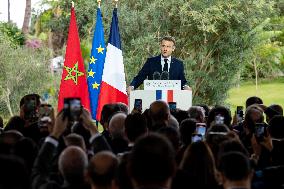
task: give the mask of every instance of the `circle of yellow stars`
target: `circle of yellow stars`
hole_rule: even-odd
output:
[[[102,48],[101,44],[98,48],[95,49],[97,49],[97,53],[99,53],[103,54],[105,49],[106,48]],[[90,77],[94,78],[94,76],[96,72],[94,72],[91,68],[88,72],[88,77]],[[90,59],[90,64],[95,64],[97,60],[94,56],[91,56]],[[100,85],[101,84],[99,84],[96,82],[92,84],[92,88],[94,89],[98,89]]]
[[[79,71],[78,68],[78,61],[72,68],[67,66],[64,66],[64,67],[68,73],[66,77],[65,76],[64,81],[69,80],[71,79],[77,86],[78,82],[78,77],[83,76],[84,74],[84,73]],[[75,73],[75,75],[72,74]]]

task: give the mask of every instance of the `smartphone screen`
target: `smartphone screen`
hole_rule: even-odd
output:
[[[197,123],[196,132],[196,133],[201,135],[204,136],[205,136],[206,131],[206,127],[202,125],[198,125]]]
[[[265,129],[265,125],[262,123],[256,123],[255,131],[256,137],[259,137],[264,136]]]
[[[81,113],[82,109],[81,99],[79,98],[65,98],[64,101],[64,110],[65,116],[67,116],[70,120],[74,121],[78,120]]]
[[[46,117],[44,116],[50,117],[53,109],[51,105],[49,104],[41,104],[39,108],[39,116],[40,118],[42,117]]]
[[[243,111],[243,106],[237,106],[236,114],[238,123],[242,121],[243,119],[244,114]]]
[[[201,135],[197,134],[193,134],[191,138],[192,143],[200,141],[202,141],[203,137]]]
[[[168,102],[170,110],[176,110],[176,102]]]
[[[142,99],[135,99],[134,104],[134,109],[136,109],[142,111]]]

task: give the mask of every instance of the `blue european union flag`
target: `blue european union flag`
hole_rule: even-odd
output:
[[[96,119],[97,109],[100,90],[100,87],[102,79],[103,70],[105,61],[106,51],[104,39],[104,32],[103,28],[102,17],[100,8],[98,8],[97,11],[97,18],[96,23],[93,40],[92,44],[92,48],[90,58],[88,72],[88,77],[87,79],[90,98],[91,114],[93,119]]]

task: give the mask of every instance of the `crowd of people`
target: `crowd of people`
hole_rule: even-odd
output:
[[[276,104],[265,106],[261,99],[255,96],[247,99],[245,109],[232,116],[229,109],[223,106],[209,107],[205,105],[197,105],[190,107],[187,111],[176,109],[170,109],[167,103],[163,101],[155,101],[143,112],[139,109],[128,110],[127,106],[121,103],[113,104],[106,104],[103,108],[100,121],[103,131],[99,132],[97,125],[93,121],[89,112],[83,107],[78,108],[66,107],[55,116],[52,105],[41,103],[39,95],[31,94],[23,97],[19,104],[20,108],[19,116],[12,116],[5,126],[1,117],[0,124],[2,128],[0,136],[0,189],[47,189],[51,188],[78,189],[187,189],[191,188],[198,189],[284,189],[284,125],[283,108]]]

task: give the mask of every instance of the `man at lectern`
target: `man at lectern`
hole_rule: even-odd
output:
[[[173,52],[175,49],[175,39],[170,36],[166,36],[161,39],[160,46],[161,54],[155,57],[149,58],[147,60],[137,75],[132,81],[129,87],[128,88],[128,93],[133,90],[140,86],[147,77],[150,80],[161,80],[159,79],[166,80],[181,80],[181,83],[182,89],[186,90],[190,90],[190,88],[187,84],[187,83],[184,72],[184,66],[182,61],[177,59],[172,56],[171,56]]]

